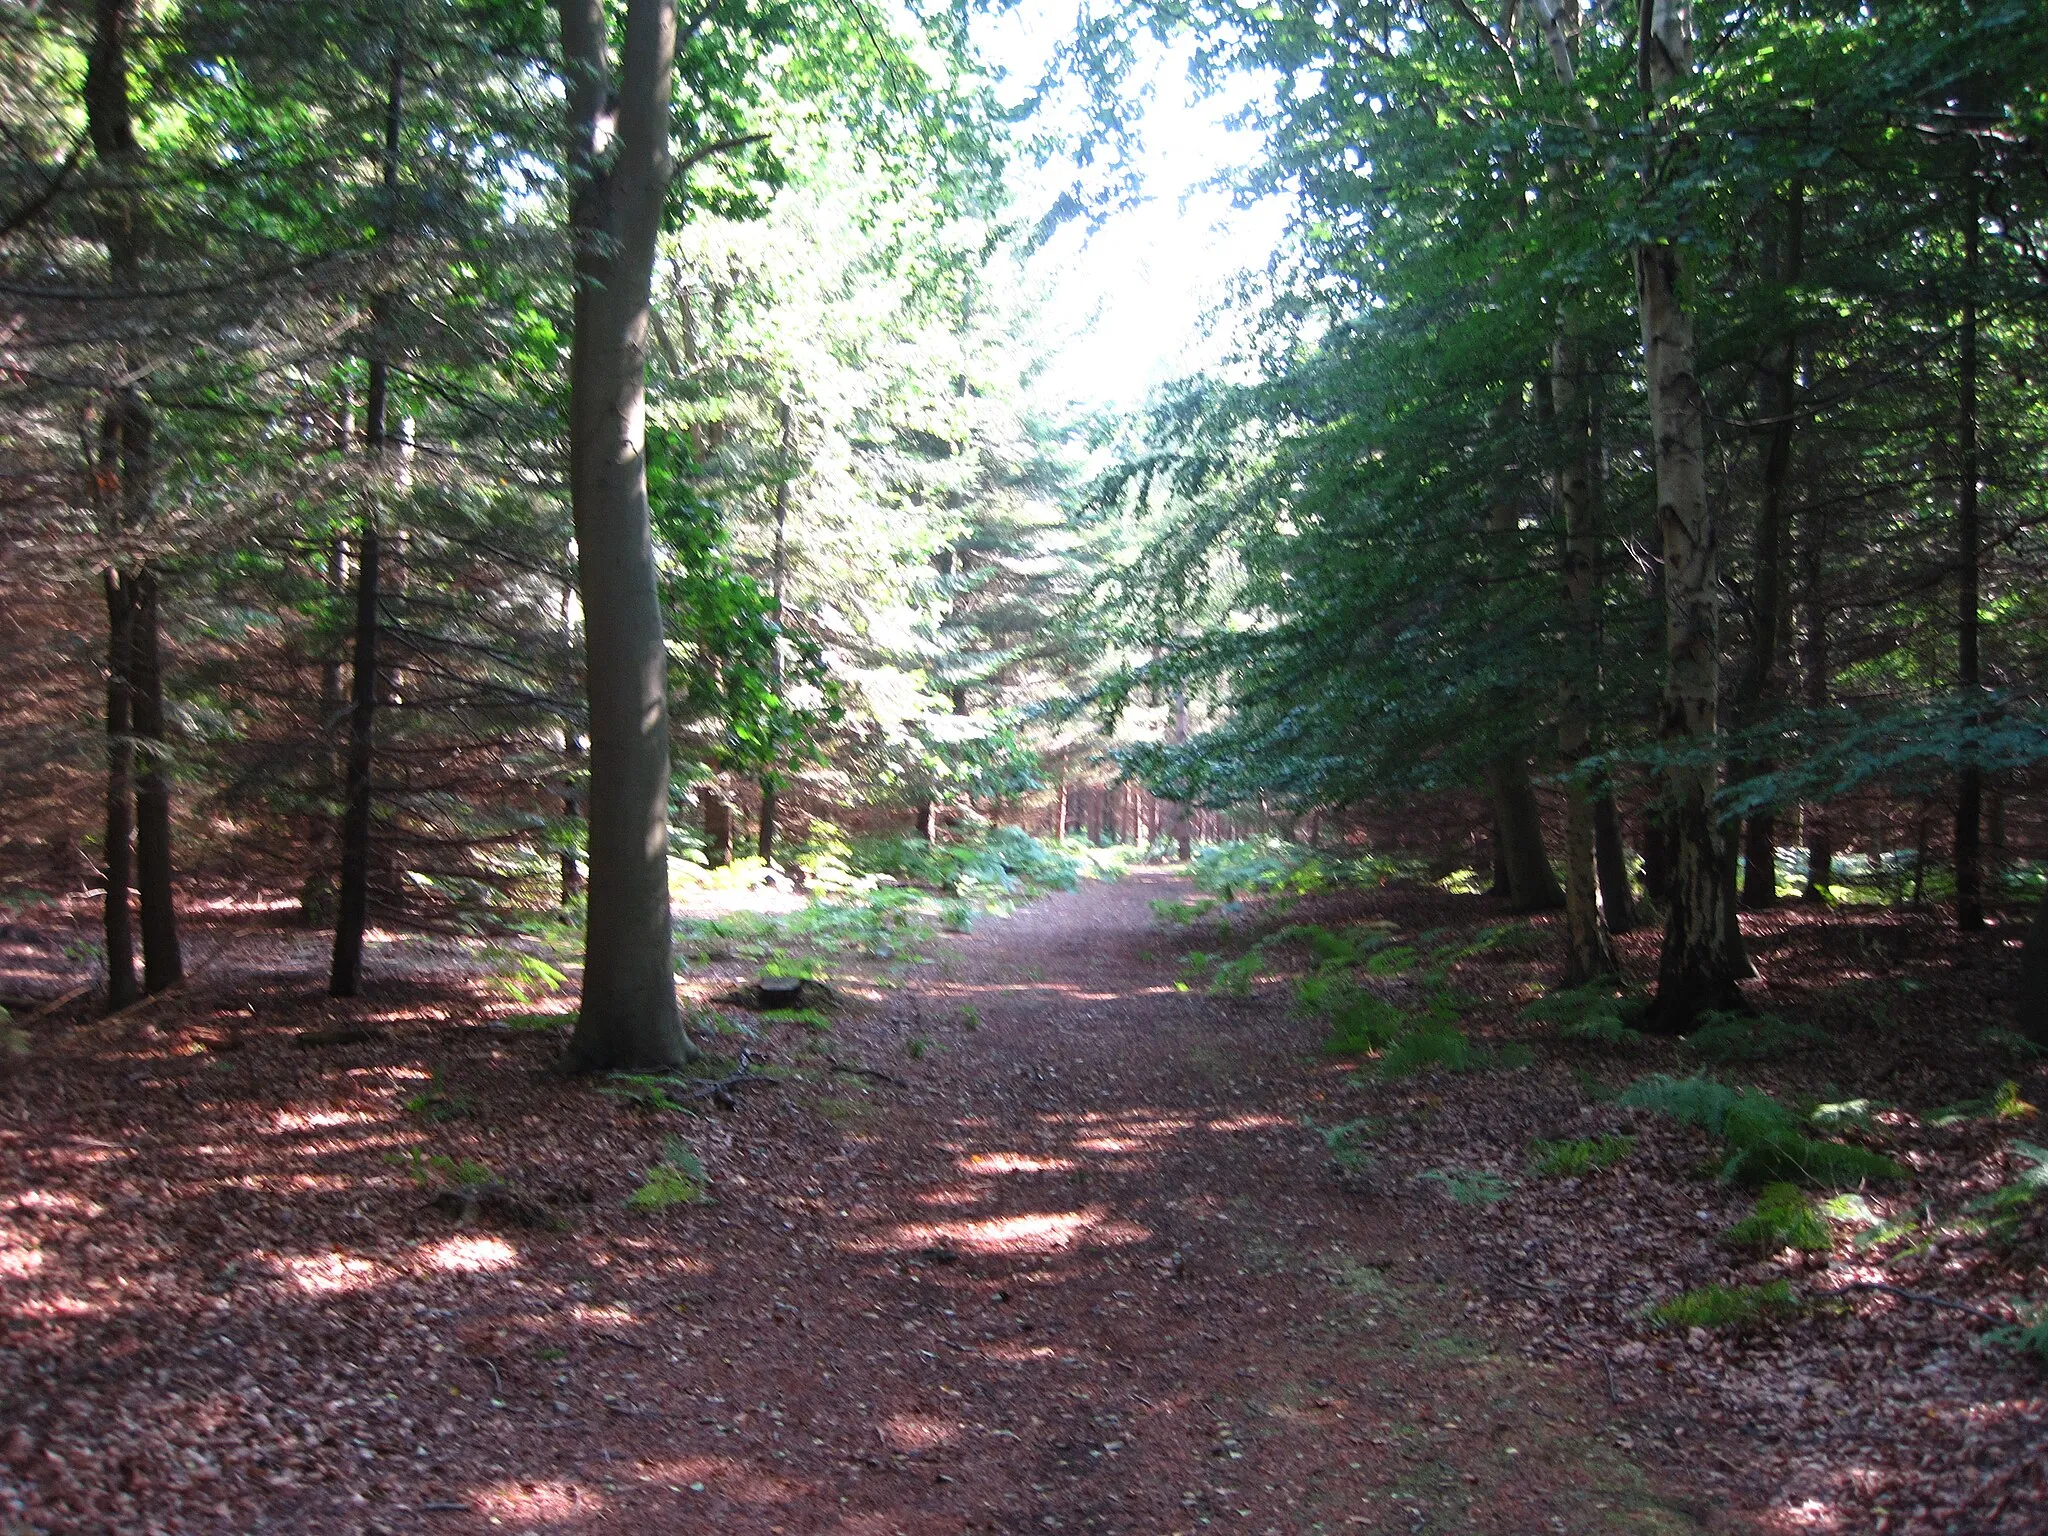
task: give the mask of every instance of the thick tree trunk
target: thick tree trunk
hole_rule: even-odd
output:
[[[1566,765],[1566,985],[1576,985],[1616,972],[1616,961],[1599,902],[1593,789],[1574,766],[1586,756],[1592,739],[1592,693],[1596,678],[1598,625],[1597,546],[1590,458],[1593,452],[1583,375],[1583,351],[1575,338],[1563,334],[1554,342],[1550,386],[1559,445],[1558,497],[1564,516],[1564,570],[1570,644],[1560,680],[1559,748]]]
[[[1958,682],[1965,701],[1973,710],[1964,717],[1966,731],[1979,724],[1974,709],[1981,695],[1980,626],[1981,535],[1979,525],[1980,456],[1978,411],[1980,232],[1981,186],[1973,170],[1969,183],[1965,248],[1965,285],[1960,339],[1959,381],[1957,542],[1958,546]],[[1959,766],[1954,841],[1957,924],[1965,930],[1981,929],[1985,922],[1981,852],[1982,770],[1967,755]]]
[[[1671,888],[1652,1027],[1680,1033],[1704,1010],[1741,1006],[1736,980],[1747,969],[1728,891],[1728,837],[1713,808],[1717,775],[1708,752],[1716,738],[1719,683],[1719,555],[1717,529],[1707,495],[1704,448],[1705,401],[1695,370],[1694,323],[1681,298],[1679,247],[1672,241],[1651,241],[1637,248],[1636,259],[1665,580],[1667,673],[1660,736],[1693,760],[1666,769],[1664,795],[1674,848]],[[1653,112],[1690,73],[1692,43],[1688,0],[1641,0],[1645,10],[1641,47]]]
[[[937,842],[938,833],[936,800],[931,793],[925,792],[913,805],[913,828],[917,836],[927,843]]]
[[[117,568],[103,573],[109,624],[106,713],[108,770],[106,783],[104,852],[105,872],[104,926],[109,1012],[126,1006],[140,996],[136,974],[130,896],[133,880],[133,735],[131,690],[133,595]]]
[[[354,997],[360,994],[362,949],[366,925],[371,832],[375,712],[379,690],[377,665],[380,541],[374,522],[367,517],[358,541],[356,603],[351,707],[344,788],[340,876],[329,986],[331,997]]]
[[[576,262],[569,405],[570,481],[585,628],[590,748],[588,897],[582,999],[568,1059],[584,1071],[661,1068],[685,1063],[699,1054],[684,1027],[675,995],[668,876],[669,743],[667,662],[648,498],[645,449],[646,371],[652,267],[672,170],[668,146],[676,28],[675,0],[627,0],[621,73],[614,92],[604,0],[560,0],[570,141],[571,231]],[[608,155],[599,131],[616,101],[616,128]]]
[[[1544,846],[1540,813],[1526,764],[1518,755],[1504,755],[1487,764],[1486,777],[1499,829],[1499,855],[1507,870],[1511,908],[1520,913],[1555,910],[1563,906],[1565,897],[1556,880]]]
[[[1632,932],[1637,924],[1634,898],[1628,873],[1626,852],[1619,818],[1610,790],[1604,786],[1593,801],[1596,865],[1603,917],[1610,935]]]
[[[175,908],[169,771],[165,760],[166,732],[159,633],[159,580],[153,562],[144,561],[133,581],[134,603],[131,660],[131,710],[138,750],[135,772],[136,828],[136,876],[145,990],[152,995],[180,982],[184,976]]]

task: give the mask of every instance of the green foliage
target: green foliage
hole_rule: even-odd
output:
[[[1808,1113],[1808,1122],[1819,1130],[1837,1132],[1851,1129],[1869,1131],[1876,1128],[1876,1113],[1886,1107],[1882,1102],[1868,1099],[1857,1099],[1817,1105]]]
[[[1835,1188],[1852,1187],[1867,1180],[1901,1178],[1904,1172],[1892,1160],[1857,1146],[1804,1136],[1801,1122],[1783,1105],[1761,1090],[1736,1090],[1707,1078],[1674,1079],[1661,1074],[1639,1080],[1618,1098],[1621,1106],[1649,1109],[1722,1138],[1729,1154],[1721,1170],[1722,1179],[1756,1185],[1789,1182]]]
[[[692,1148],[678,1137],[664,1137],[661,1161],[644,1171],[642,1182],[625,1201],[627,1208],[644,1213],[659,1213],[680,1206],[704,1203],[709,1197],[709,1174]]]
[[[1627,1135],[1608,1135],[1597,1138],[1559,1141],[1533,1140],[1529,1146],[1531,1171],[1539,1176],[1556,1177],[1583,1177],[1593,1172],[1607,1169],[1627,1157],[1634,1147],[1636,1139]]]
[[[1186,927],[1206,917],[1217,909],[1220,904],[1216,899],[1205,898],[1187,902],[1168,899],[1154,899],[1148,904],[1155,915],[1173,926]]]
[[[506,1028],[516,1032],[545,1033],[567,1028],[573,1029],[577,1016],[574,1012],[561,1013],[528,1013],[509,1016],[497,1021]]]
[[[1628,1021],[1639,1005],[1639,1000],[1608,985],[1595,984],[1552,992],[1526,1006],[1522,1015],[1531,1021],[1555,1024],[1561,1037],[1612,1046],[1633,1042],[1641,1037]]]
[[[1796,1185],[1787,1182],[1766,1185],[1759,1193],[1753,1214],[1735,1223],[1722,1234],[1722,1241],[1733,1248],[1772,1254],[1790,1248],[1809,1253],[1822,1253],[1830,1250],[1832,1239],[1825,1220]]]
[[[1383,949],[1366,957],[1364,962],[1365,968],[1370,974],[1383,977],[1397,975],[1414,965],[1418,957],[1417,953],[1412,947],[1398,945]]]
[[[2026,1165],[2018,1175],[1989,1194],[1970,1202],[1969,1210],[1985,1219],[1991,1232],[2001,1238],[2011,1238],[2021,1217],[2048,1189],[2048,1149],[2024,1141],[2014,1140],[2006,1148],[2014,1158]]]
[[[1324,1044],[1325,1053],[1335,1056],[1366,1055],[1389,1047],[1413,1021],[1406,1011],[1366,989],[1346,981],[1339,987],[1317,990],[1313,1006],[1304,997],[1303,1004],[1328,1018],[1328,1032]]]
[[[2036,1107],[2021,1099],[2017,1081],[2007,1080],[2002,1082],[1986,1097],[1943,1107],[1931,1112],[1924,1118],[1927,1125],[1946,1128],[1974,1121],[2002,1122],[2032,1117],[2036,1112]]]
[[[979,1030],[982,1026],[982,1019],[978,1008],[972,1003],[962,1005],[959,1011],[961,1024],[963,1028],[971,1032]]]
[[[1329,1126],[1321,1126],[1305,1117],[1302,1124],[1318,1133],[1330,1155],[1331,1161],[1340,1171],[1351,1173],[1363,1172],[1372,1165],[1371,1155],[1360,1143],[1374,1129],[1376,1122],[1369,1117]]]
[[[470,1193],[495,1186],[498,1181],[487,1165],[479,1161],[442,1154],[424,1154],[417,1148],[408,1148],[391,1156],[390,1160],[405,1169],[409,1177],[423,1187]]]
[[[1800,1305],[1788,1281],[1778,1280],[1759,1285],[1730,1286],[1711,1284],[1681,1293],[1645,1310],[1645,1319],[1659,1327],[1675,1329],[1706,1328],[1746,1329],[1797,1314]]]
[[[1993,1027],[1980,1032],[1977,1042],[1986,1049],[1994,1051],[2016,1062],[2031,1063],[2048,1057],[2048,1049],[2019,1032],[2003,1027]]]
[[[929,1036],[919,1035],[911,1038],[906,1044],[906,1052],[911,1060],[922,1060],[936,1049],[936,1042]]]
[[[1459,1205],[1490,1205],[1505,1200],[1511,1192],[1511,1186],[1497,1174],[1486,1170],[1432,1169],[1415,1175],[1415,1181],[1435,1184],[1441,1188]]]
[[[821,1033],[830,1032],[833,1027],[832,1020],[820,1010],[813,1008],[763,1010],[758,1016],[762,1022],[797,1025]]]
[[[2029,1305],[2016,1305],[2014,1309],[2016,1317],[2015,1323],[1992,1330],[1985,1335],[1987,1339],[2033,1357],[2041,1364],[2048,1365],[2048,1302]]]
[[[475,1110],[474,1101],[467,1095],[448,1091],[438,1068],[431,1070],[427,1087],[405,1097],[401,1105],[408,1113],[419,1114],[429,1121],[438,1123],[471,1117]]]
[[[1248,998],[1262,966],[1263,958],[1261,950],[1255,949],[1236,960],[1217,965],[1210,989],[1210,995],[1241,1000]]]
[[[1474,1066],[1474,1053],[1470,1040],[1461,1028],[1437,1019],[1426,1017],[1384,1051],[1380,1059],[1381,1074],[1392,1079],[1431,1070],[1463,1072]]]
[[[652,1074],[614,1073],[597,1088],[599,1092],[650,1113],[679,1111],[685,1107],[671,1097],[669,1090],[676,1086],[672,1079]]]
[[[1810,1026],[1791,1022],[1770,1014],[1749,1015],[1732,1012],[1709,1012],[1702,1014],[1699,1026],[1684,1039],[1688,1048],[1709,1062],[1723,1065],[1776,1058],[1809,1045],[1826,1043],[1827,1036]]]

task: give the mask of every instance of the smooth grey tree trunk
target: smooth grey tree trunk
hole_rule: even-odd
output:
[[[674,988],[668,871],[669,737],[666,654],[648,499],[644,435],[652,266],[673,164],[667,146],[677,27],[674,0],[627,0],[620,76],[613,80],[604,0],[559,0],[567,105],[575,288],[569,410],[569,473],[584,624],[590,738],[587,922],[580,1014],[567,1057],[578,1070],[655,1069],[683,1064],[700,1054],[683,1026]],[[601,154],[600,125],[616,102],[616,128],[608,154]]]

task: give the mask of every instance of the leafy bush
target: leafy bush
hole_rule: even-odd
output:
[[[1166,899],[1153,899],[1149,905],[1156,916],[1174,926],[1188,926],[1200,920],[1216,910],[1220,903],[1211,897],[1188,902]]]
[[[1685,1038],[1688,1048],[1708,1061],[1723,1065],[1776,1058],[1810,1044],[1825,1043],[1828,1037],[1810,1026],[1791,1022],[1769,1014],[1751,1016],[1732,1012],[1710,1012],[1703,1014],[1701,1025]]]
[[[1867,1180],[1900,1178],[1903,1171],[1891,1160],[1860,1147],[1807,1137],[1789,1109],[1759,1090],[1736,1090],[1707,1078],[1673,1079],[1659,1073],[1633,1084],[1617,1101],[1623,1106],[1649,1109],[1702,1129],[1722,1139],[1730,1152],[1720,1174],[1724,1180],[1759,1185],[1790,1182],[1833,1188],[1853,1187]]]
[[[1233,961],[1218,963],[1209,990],[1211,996],[1245,999],[1251,995],[1251,988],[1257,978],[1263,962],[1262,951],[1257,948]]]
[[[1751,1215],[1733,1224],[1722,1235],[1722,1241],[1732,1247],[1764,1253],[1775,1253],[1791,1247],[1802,1252],[1825,1253],[1833,1243],[1825,1221],[1795,1184],[1774,1182],[1762,1190]]]
[[[1242,893],[1258,895],[1297,887],[1297,876],[1315,860],[1309,849],[1273,837],[1212,845],[1196,855],[1190,874],[1198,888],[1232,902]]]
[[[1540,1176],[1563,1177],[1579,1177],[1611,1167],[1626,1157],[1634,1149],[1635,1139],[1627,1135],[1609,1135],[1597,1138],[1562,1141],[1533,1140],[1529,1145],[1531,1171]]]
[[[1316,1131],[1329,1151],[1333,1165],[1343,1172],[1361,1172],[1372,1165],[1371,1155],[1356,1142],[1373,1127],[1374,1122],[1368,1117],[1326,1127],[1317,1125],[1311,1120],[1304,1119],[1304,1124]]]
[[[1690,1290],[1648,1308],[1643,1316],[1657,1326],[1671,1328],[1753,1327],[1776,1317],[1788,1316],[1797,1312],[1800,1305],[1788,1282],[1780,1280],[1756,1286],[1727,1286],[1713,1284]]]

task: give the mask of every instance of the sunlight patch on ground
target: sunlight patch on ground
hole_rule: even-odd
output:
[[[581,1484],[562,1480],[538,1482],[505,1481],[479,1490],[475,1496],[481,1513],[502,1518],[561,1524],[599,1517],[605,1513],[606,1502],[602,1494]]]
[[[1782,1530],[1808,1532],[1830,1532],[1842,1529],[1839,1513],[1833,1503],[1809,1497],[1780,1511],[1774,1523]]]
[[[957,1436],[959,1425],[947,1421],[922,1415],[897,1414],[887,1417],[883,1434],[890,1445],[903,1452],[918,1452],[931,1450],[947,1444]]]
[[[341,1126],[373,1123],[373,1116],[360,1110],[329,1110],[306,1112],[280,1108],[273,1117],[273,1130],[277,1132],[302,1132]]]
[[[668,1460],[651,1460],[640,1463],[647,1470],[639,1474],[643,1483],[664,1485],[670,1492],[686,1494],[715,1491],[719,1496],[738,1503],[767,1505],[787,1503],[803,1494],[803,1486],[730,1457],[692,1456]]]
[[[0,1277],[11,1279],[26,1279],[43,1265],[45,1256],[39,1247],[31,1243],[18,1243],[0,1236]]]
[[[92,1218],[105,1214],[106,1207],[100,1203],[81,1196],[38,1189],[23,1191],[12,1203],[14,1208],[34,1210],[51,1214],[85,1218]]]
[[[920,1247],[946,1242],[982,1252],[1023,1253],[1056,1251],[1068,1248],[1084,1237],[1093,1241],[1121,1245],[1147,1241],[1151,1231],[1134,1223],[1107,1219],[1100,1209],[1038,1213],[970,1221],[942,1222],[899,1226],[892,1235],[892,1247]]]
[[[1249,1114],[1213,1120],[1206,1123],[1203,1128],[1211,1132],[1237,1134],[1278,1129],[1291,1129],[1295,1123],[1281,1116]]]
[[[974,1174],[1004,1174],[1066,1172],[1078,1166],[1074,1160],[1060,1157],[1043,1157],[1017,1153],[998,1152],[973,1154],[961,1160],[960,1165],[963,1171]]]
[[[361,1289],[376,1283],[378,1266],[371,1260],[351,1257],[337,1252],[289,1258],[282,1261],[291,1278],[305,1291],[316,1294],[333,1294]]]
[[[518,1250],[497,1237],[461,1236],[444,1239],[425,1248],[422,1255],[431,1266],[447,1271],[464,1272],[484,1272],[511,1267],[519,1262]]]

